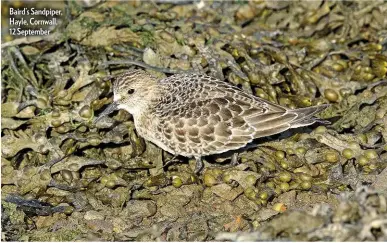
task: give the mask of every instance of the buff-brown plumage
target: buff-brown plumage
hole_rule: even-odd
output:
[[[173,154],[199,158],[202,156],[221,153],[243,147],[254,139],[279,133],[292,128],[310,125],[317,121],[313,116],[327,107],[327,105],[323,105],[292,110],[251,95],[232,85],[203,74],[177,74],[159,81],[144,71],[136,70],[119,75],[114,82],[114,98],[118,109],[125,109],[133,115],[137,131],[141,136]]]

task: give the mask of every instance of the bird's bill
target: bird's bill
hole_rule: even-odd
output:
[[[118,102],[114,102],[112,103],[97,117],[96,118],[94,121],[94,123],[98,122],[100,119],[108,115],[116,110],[118,106]]]

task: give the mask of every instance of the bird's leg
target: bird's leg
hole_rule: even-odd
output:
[[[203,169],[204,165],[202,160],[201,157],[195,157],[196,161],[195,171],[194,172],[195,174],[199,174],[202,169]]]
[[[237,166],[239,164],[238,161],[238,153],[233,153],[232,157],[231,158],[231,165],[233,166]]]

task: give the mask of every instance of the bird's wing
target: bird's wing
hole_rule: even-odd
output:
[[[160,123],[158,130],[167,138],[171,145],[183,151],[188,151],[189,154],[199,154],[204,155],[208,154],[221,153],[230,150],[241,148],[254,139],[279,133],[293,127],[304,126],[311,124],[315,121],[313,115],[320,111],[324,107],[314,107],[291,110],[246,93],[238,88],[229,84],[207,76],[197,75],[195,83],[189,83],[190,88],[184,91],[183,95],[177,96],[172,91],[166,98],[164,104],[159,107]],[[183,80],[185,76],[181,76],[177,82],[190,82],[190,80]]]

